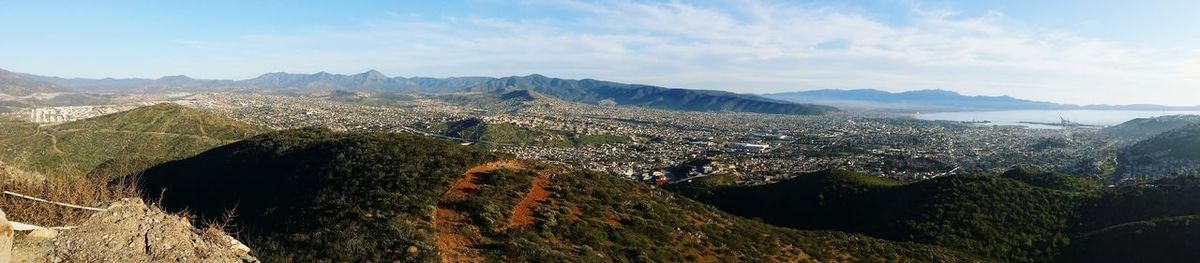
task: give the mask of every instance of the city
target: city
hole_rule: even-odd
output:
[[[428,95],[395,105],[377,106],[337,101],[324,94],[289,95],[242,92],[211,92],[179,96],[167,101],[211,111],[238,120],[277,129],[318,126],[343,131],[377,131],[418,133],[445,137],[440,130],[430,130],[432,124],[441,124],[477,117],[491,124],[508,124],[529,129],[554,131],[569,135],[609,135],[630,138],[624,142],[571,147],[531,143],[507,144],[456,138],[465,142],[491,144],[497,150],[525,159],[536,159],[610,173],[614,175],[650,183],[677,182],[706,173],[672,174],[676,167],[695,160],[713,160],[715,164],[703,172],[735,174],[745,184],[768,183],[805,173],[834,168],[846,169],[905,180],[919,180],[960,173],[998,173],[1020,166],[1098,177],[1113,172],[1102,169],[1115,163],[1116,143],[1100,135],[1097,129],[1034,129],[1015,126],[981,126],[962,123],[915,120],[900,114],[854,112],[807,116],[724,112],[687,112],[625,107],[587,105],[546,98],[522,102],[512,110],[486,110],[445,101],[436,95]],[[115,108],[110,106],[101,106],[92,111]],[[86,111],[87,107],[71,107],[77,111]]]

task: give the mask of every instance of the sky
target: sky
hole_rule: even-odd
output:
[[[185,75],[197,78],[244,79],[271,72],[354,74],[374,69],[391,76],[421,77],[544,75],[563,78],[588,78],[671,87],[765,93],[822,89],[871,88],[892,91],[947,89],[970,95],[998,95],[1075,104],[1131,104],[1200,105],[1200,15],[1200,1],[1076,1],[1014,0],[968,1],[904,0],[822,1],[647,1],[519,0],[427,1],[20,1],[0,0],[0,69],[43,75],[92,78]]]

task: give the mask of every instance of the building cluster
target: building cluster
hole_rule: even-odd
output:
[[[137,105],[98,105],[96,106],[75,106],[53,107],[43,107],[30,110],[29,121],[38,124],[53,124],[74,121],[113,113],[130,109],[137,107]]]

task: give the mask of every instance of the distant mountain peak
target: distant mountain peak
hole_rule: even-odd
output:
[[[921,89],[923,90],[905,91],[907,92],[893,93],[894,94],[918,94],[935,95],[958,96],[962,96],[962,94],[953,91],[938,89]]]
[[[804,103],[818,103],[848,105],[855,107],[883,109],[917,110],[990,110],[1025,109],[1068,109],[1080,106],[1019,99],[1008,96],[967,96],[954,91],[938,89],[928,89],[899,92],[893,92],[871,89],[839,90],[832,89],[769,94],[763,95],[769,98]]]
[[[357,77],[358,77],[371,80],[379,80],[388,79],[389,77],[380,72],[376,70],[373,69],[366,72],[355,75]]]
[[[269,72],[261,75],[257,78],[274,77],[285,76],[292,75],[292,74],[284,72]]]
[[[174,76],[165,76],[158,79],[158,80],[171,81],[188,81],[195,80],[195,79],[185,75],[176,75]]]
[[[535,73],[527,76],[525,76],[525,78],[538,79],[552,79],[552,78],[539,74]]]

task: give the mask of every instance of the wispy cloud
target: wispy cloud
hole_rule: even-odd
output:
[[[1200,51],[1128,48],[1120,44],[1061,31],[1027,26],[996,11],[970,17],[951,10],[930,10],[914,4],[905,24],[891,24],[861,11],[787,3],[751,1],[719,6],[702,6],[680,2],[564,1],[531,1],[524,4],[570,13],[571,17],[536,17],[516,19],[471,16],[429,17],[416,14],[399,14],[356,27],[309,31],[301,34],[245,36],[226,40],[178,40],[212,55],[209,63],[226,71],[260,72],[284,69],[299,71],[352,71],[376,68],[388,73],[407,76],[512,75],[535,73],[574,78],[598,78],[680,87],[718,89],[746,92],[772,92],[819,88],[850,88],[869,87],[896,90],[945,87],[971,94],[999,94],[1076,103],[1115,103],[1148,102],[1175,104],[1200,104],[1182,95],[1200,95],[1189,88],[1200,84]]]

